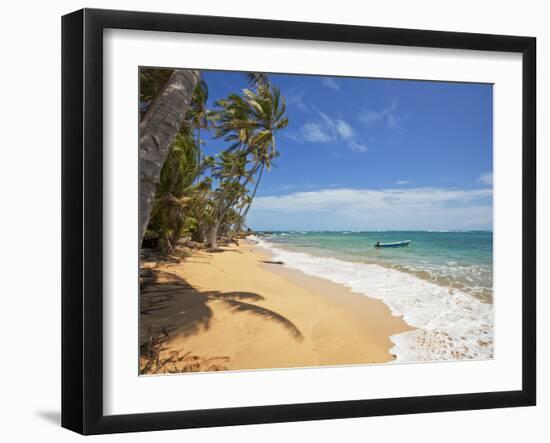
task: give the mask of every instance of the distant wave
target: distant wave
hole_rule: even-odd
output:
[[[448,360],[493,358],[493,304],[483,302],[461,290],[444,287],[417,277],[413,274],[375,264],[352,262],[329,257],[319,257],[301,252],[289,251],[258,237],[250,237],[261,247],[266,249],[274,255],[274,260],[281,261],[288,267],[299,270],[308,275],[323,278],[343,285],[358,293],[381,300],[389,307],[393,315],[402,317],[410,325],[418,329],[389,337],[394,345],[389,352],[395,355],[397,361],[444,361]]]

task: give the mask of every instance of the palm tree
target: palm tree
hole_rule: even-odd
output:
[[[199,170],[196,163],[198,147],[190,134],[178,133],[162,169],[150,218],[145,238],[157,238],[165,249],[173,250],[172,246],[183,234],[193,231],[197,222],[188,213],[188,209],[198,188],[193,185]]]
[[[233,183],[240,183],[240,192],[233,192],[232,199],[226,200],[226,193],[220,201],[220,209],[216,213],[216,222],[213,226],[210,236],[210,244],[215,248],[219,228],[229,208],[241,202],[240,211],[244,210],[238,219],[239,224],[243,223],[250,208],[259,186],[264,170],[270,170],[272,163],[272,159],[278,155],[275,142],[275,132],[287,126],[288,120],[285,116],[285,102],[280,95],[280,91],[276,88],[264,83],[265,77],[260,77],[256,90],[244,89],[242,95],[232,94],[226,99],[217,102],[218,109],[214,120],[217,139],[221,138],[232,143],[221,158],[221,164],[228,161],[239,162],[239,168],[226,164],[219,170],[224,172],[226,176],[218,175],[222,181],[230,176]],[[250,183],[254,183],[253,193],[250,197],[244,191]],[[246,167],[250,162],[252,167]]]
[[[255,185],[249,202],[242,216],[244,222],[257,192],[265,167],[269,171],[272,165],[272,160],[279,155],[276,149],[275,134],[278,130],[284,129],[288,124],[288,118],[284,116],[286,109],[285,99],[281,97],[279,88],[273,86],[266,87],[258,88],[257,93],[247,89],[244,92],[251,110],[251,119],[254,123],[254,131],[248,143],[252,149],[252,153],[255,159],[256,167],[254,170],[259,169],[258,176],[255,180]]]
[[[218,156],[217,163],[212,171],[213,177],[218,180],[219,185],[214,193],[213,198],[212,224],[210,229],[209,238],[209,243],[211,248],[216,249],[218,236],[221,227],[229,211],[246,193],[246,182],[241,184],[241,179],[248,176],[246,170],[247,160],[246,155],[241,151],[233,152],[229,150],[224,150]]]
[[[186,115],[199,75],[197,71],[176,69],[170,76],[164,87],[155,97],[149,106],[140,124],[139,152],[140,178],[140,244],[148,224],[153,203],[162,168],[169,152],[175,136],[179,130]]]
[[[207,102],[209,93],[207,84],[204,79],[200,79],[195,88],[186,121],[186,125],[195,131],[196,144],[199,148],[197,154],[197,165],[201,165],[202,146],[203,142],[201,138],[201,130],[208,130],[210,117],[210,112],[207,107]]]
[[[258,91],[260,91],[268,88],[270,84],[268,75],[264,73],[250,72],[246,74],[249,83],[253,87]]]
[[[251,87],[217,102],[215,111],[207,110],[208,88],[194,71],[155,71],[142,73],[142,86],[139,101],[144,103],[140,139],[140,182],[141,186],[140,233],[142,238],[149,218],[147,238],[157,238],[168,251],[181,236],[188,235],[197,241],[204,241],[217,249],[217,238],[242,227],[260,184],[265,170],[270,170],[274,158],[278,156],[275,143],[275,132],[287,126],[288,120],[285,116],[285,103],[278,89],[270,85],[269,80],[265,74],[252,73],[248,75]],[[202,155],[203,142],[200,131],[214,129],[216,138],[221,138],[230,145],[214,158]],[[174,96],[187,107],[178,112]],[[153,170],[159,167],[159,176],[155,179]],[[172,138],[169,142],[168,134],[173,132]],[[163,148],[168,143],[166,155]],[[146,197],[152,190],[153,196]]]

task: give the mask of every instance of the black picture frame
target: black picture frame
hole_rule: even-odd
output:
[[[309,23],[141,12],[83,9],[64,16],[62,20],[62,426],[82,434],[95,434],[340,418],[526,406],[536,405],[536,38],[525,37]],[[263,406],[122,415],[103,415],[103,301],[102,296],[103,224],[103,30],[108,28],[307,40],[509,52],[522,54],[523,73],[522,124],[523,176],[522,361],[522,390],[478,393]]]

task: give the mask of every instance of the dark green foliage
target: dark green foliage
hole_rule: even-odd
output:
[[[198,221],[191,216],[187,210],[196,188],[193,183],[200,170],[197,160],[198,147],[191,136],[179,133],[177,136],[162,170],[148,228],[145,238],[158,238],[161,245],[165,248],[172,249],[175,242],[184,235],[190,234],[197,229]]]
[[[198,83],[186,118],[173,144],[162,170],[149,225],[145,236],[147,240],[156,239],[163,249],[171,251],[178,240],[185,237],[208,244],[215,248],[220,237],[230,237],[245,226],[246,216],[255,196],[264,170],[270,170],[273,161],[279,154],[275,147],[275,133],[287,126],[288,120],[285,115],[285,103],[278,89],[270,84],[266,74],[249,73],[248,79],[252,87],[217,101],[215,110],[207,110],[208,88],[203,79]],[[144,102],[150,101],[162,88],[171,71],[167,70],[141,69],[140,99]],[[200,132],[213,131],[214,136],[228,145],[214,157],[203,156],[204,141]]]
[[[164,85],[172,73],[173,69],[142,68],[141,68],[139,73],[140,77],[140,102],[146,102],[152,100],[158,93]]]

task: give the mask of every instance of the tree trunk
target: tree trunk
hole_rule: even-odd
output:
[[[227,190],[225,190],[219,200],[219,202],[215,209],[214,216],[214,222],[208,234],[209,236],[210,247],[212,248],[217,249],[217,240],[219,229],[227,212],[234,202],[226,202]],[[240,182],[241,177],[239,176],[235,181]]]
[[[217,240],[219,228],[221,224],[219,221],[216,221],[212,227],[210,233],[210,247],[213,249],[218,249]]]
[[[252,196],[251,197],[250,201],[246,208],[245,212],[242,215],[242,222],[246,224],[246,217],[249,211],[256,194],[259,184],[261,180],[265,165],[265,163],[262,163],[259,174],[258,178],[256,181]]]
[[[155,196],[156,188],[160,178],[161,170],[169,152],[170,147],[186,115],[194,90],[198,81],[199,75],[197,71],[185,70],[175,70],[170,77],[162,91],[156,96],[140,124],[139,153],[140,195],[140,245],[148,224],[151,210]]]

